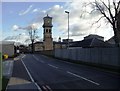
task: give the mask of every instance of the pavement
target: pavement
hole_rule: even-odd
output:
[[[10,78],[8,84],[6,88],[6,91],[10,91],[15,90],[16,91],[17,90],[24,91],[22,90],[29,91],[42,91],[39,89],[38,88],[34,82],[32,82],[31,78],[30,78],[28,73],[25,68],[21,60],[22,55],[18,56],[20,57],[13,58],[15,59],[13,61],[9,61],[9,60],[2,64],[7,65],[5,67],[5,71],[4,75],[10,76],[8,77]],[[13,64],[14,62],[14,66]]]
[[[14,62],[13,60],[7,60],[9,61],[4,61],[3,64],[3,76],[7,77],[5,78],[10,78],[12,75],[13,66]]]

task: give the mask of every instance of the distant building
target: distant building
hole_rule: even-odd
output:
[[[69,42],[73,42],[73,39],[63,39],[62,41],[67,43],[69,40]]]
[[[56,49],[60,49],[67,48],[67,43],[65,42],[53,42],[53,48]]]
[[[65,42],[61,42],[61,38],[59,36],[58,42],[53,42],[52,33],[52,26],[53,28],[52,21],[52,17],[51,17],[47,15],[47,16],[42,19],[44,20],[43,27],[43,32],[44,30],[43,35],[43,42],[35,42],[34,45],[34,51],[37,52],[44,51],[48,51],[53,50],[57,48],[66,48],[66,43]],[[31,43],[29,46],[29,47],[30,52],[32,48],[31,47]],[[72,41],[74,40],[69,40]]]
[[[89,35],[85,37],[84,36],[84,40],[89,39],[96,39],[104,41],[104,37],[98,35],[92,34]]]
[[[51,17],[47,15],[47,16],[42,19],[44,20],[43,27],[43,32],[44,30],[43,35],[43,42],[35,42],[34,45],[34,50],[35,52],[46,51],[52,50],[56,49],[67,48],[68,44],[68,40],[69,42],[69,47],[79,47],[86,48],[101,47],[111,47],[111,45],[109,43],[105,42],[104,41],[104,37],[98,35],[92,34],[85,37],[84,36],[84,40],[80,41],[73,41],[73,39],[63,39],[62,42],[60,37],[59,36],[58,42],[54,42],[52,36],[52,26],[53,28],[52,21],[52,17]],[[29,50],[31,50],[31,43],[29,46]]]
[[[95,35],[91,34],[93,35],[89,35],[83,38],[85,39],[81,41],[72,42],[70,45],[70,47],[75,47],[88,48],[93,48],[98,47],[96,48],[100,47],[98,48],[103,47],[112,47],[112,45],[106,42],[104,42],[104,37],[96,35]]]
[[[37,42],[35,43],[34,44],[34,48],[35,50],[33,51],[37,52],[45,50],[44,49],[43,42]]]
[[[13,57],[15,52],[15,51],[14,47],[15,49],[14,42],[6,41],[2,41],[1,43],[0,41],[0,46],[2,46],[2,50],[1,48],[0,51],[2,54],[2,55],[6,54],[10,57]]]
[[[28,52],[32,49],[28,49],[32,47],[29,47],[25,46],[27,45],[20,45],[16,47],[18,48],[16,49],[19,49],[20,53],[23,53]]]

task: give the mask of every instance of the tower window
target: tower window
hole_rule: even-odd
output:
[[[49,33],[51,33],[51,29],[49,29]]]
[[[48,29],[46,29],[46,32],[48,32]]]

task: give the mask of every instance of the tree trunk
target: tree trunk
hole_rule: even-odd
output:
[[[120,42],[119,39],[119,34],[117,33],[119,33],[116,27],[114,26],[116,25],[113,25],[114,35],[115,46],[118,47],[120,46],[119,43]]]
[[[34,41],[32,39],[32,53],[34,53]]]

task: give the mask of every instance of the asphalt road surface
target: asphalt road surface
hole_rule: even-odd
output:
[[[120,90],[119,88],[120,80],[120,76],[116,74],[111,73],[103,71],[99,69],[97,69],[93,67],[71,63],[56,59],[51,58],[43,55],[37,54],[24,54],[21,60],[27,71],[31,79],[41,88],[45,90],[46,89],[52,90],[53,91],[56,89],[113,89]]]

